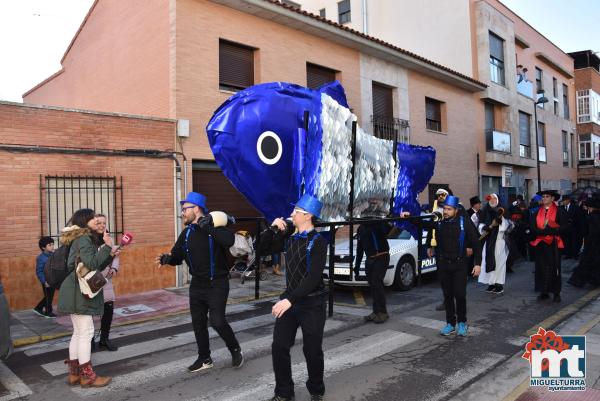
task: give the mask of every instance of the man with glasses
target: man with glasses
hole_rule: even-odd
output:
[[[192,277],[189,289],[190,307],[194,332],[198,348],[198,359],[187,369],[192,372],[213,368],[209,345],[209,336],[207,324],[209,314],[211,327],[221,336],[232,355],[232,367],[237,368],[242,366],[244,359],[238,342],[232,330],[225,317],[225,311],[229,290],[229,270],[227,266],[227,252],[234,243],[234,234],[224,226],[216,227],[212,217],[206,207],[206,197],[200,193],[190,192],[182,202],[181,216],[186,227],[179,236],[170,254],[162,254],[155,259],[159,265],[180,265],[185,259]]]
[[[263,232],[260,239],[260,254],[280,252],[285,248],[286,262],[286,289],[280,297],[280,301],[273,306],[272,313],[276,318],[273,336],[272,351],[273,366],[275,374],[275,394],[271,401],[294,400],[294,383],[292,378],[290,350],[294,343],[298,326],[303,330],[303,349],[306,360],[308,375],[306,385],[313,401],[323,400],[325,389],[323,378],[324,370],[324,358],[322,345],[326,313],[326,290],[321,276],[325,266],[327,250],[327,241],[314,229],[314,221],[319,218],[322,206],[319,200],[309,195],[303,195],[296,204],[291,216],[292,224],[279,217],[274,220],[270,229]]]
[[[537,299],[541,301],[549,299],[549,293],[554,293],[553,302],[561,302],[561,250],[564,249],[564,243],[562,237],[569,226],[568,219],[565,210],[557,206],[554,201],[557,192],[553,190],[545,190],[538,193],[542,199],[542,204],[536,214],[532,216],[530,223],[530,231],[536,237],[530,244],[535,250],[535,270],[536,274],[535,281],[535,291],[541,292]]]

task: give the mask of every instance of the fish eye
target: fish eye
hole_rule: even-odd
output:
[[[282,143],[278,135],[271,131],[264,131],[259,137],[257,141],[257,152],[259,157],[262,162],[268,165],[272,165],[276,163],[280,160],[282,153]]]

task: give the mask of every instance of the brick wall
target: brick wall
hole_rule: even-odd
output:
[[[600,93],[600,72],[590,67],[586,68],[575,70],[575,88],[578,92],[580,90],[593,89],[595,92]]]
[[[136,157],[43,153],[17,153],[0,150],[0,224],[0,272],[11,309],[31,308],[41,297],[41,289],[35,274],[35,258],[39,253],[37,242],[40,236],[40,218],[45,223],[45,212],[41,215],[39,180],[47,175],[78,175],[123,177],[123,202],[124,228],[135,234],[135,244],[123,251],[121,262],[121,273],[115,280],[117,295],[172,286],[176,283],[173,269],[156,270],[153,260],[158,253],[169,249],[174,240],[173,160]],[[175,121],[151,119],[25,106],[0,102],[0,145],[8,144],[115,149],[142,148],[164,150],[170,148],[174,137]]]

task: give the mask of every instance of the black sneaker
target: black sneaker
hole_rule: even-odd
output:
[[[375,317],[373,320],[374,323],[379,324],[383,323],[389,319],[389,315],[386,313],[377,313]]]
[[[50,312],[45,314],[44,313],[44,317],[49,318],[57,318],[57,315],[52,312]]]
[[[192,365],[188,367],[188,371],[193,372],[197,372],[203,370],[209,369],[213,367],[213,362],[211,358],[204,359],[206,360],[197,359]]]
[[[270,401],[294,401],[294,397],[289,398],[287,397],[283,397],[276,395],[274,397],[269,400]]]
[[[98,343],[99,350],[100,349],[105,349],[109,351],[117,351],[119,347],[116,345],[112,343],[107,339],[102,339],[102,337]]]
[[[366,316],[364,316],[364,320],[365,322],[369,322],[373,321],[376,317],[377,316],[374,312]]]
[[[325,399],[323,395],[313,394],[311,394],[311,396],[310,400],[313,401],[324,401],[324,399]]]
[[[489,285],[486,290],[486,292],[490,292],[490,293],[494,291],[495,287],[494,285]]]
[[[38,315],[42,317],[45,317],[45,314],[42,309],[33,308],[32,311]]]
[[[240,348],[234,349],[236,350],[231,351],[232,359],[232,367],[236,368],[240,368],[243,364],[244,363],[244,359],[243,354]]]
[[[541,301],[549,299],[549,295],[547,293],[544,293],[540,294],[537,298],[538,301]]]
[[[561,296],[559,295],[561,294],[554,294],[553,301],[557,303],[560,303],[562,300]]]
[[[498,295],[503,293],[504,292],[503,287],[502,285],[498,284],[496,285],[495,285],[493,290],[491,292]]]

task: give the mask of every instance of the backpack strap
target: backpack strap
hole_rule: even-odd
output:
[[[461,214],[459,221],[460,221],[460,234],[459,239],[460,255],[462,255],[464,248],[465,233],[464,222],[464,218]]]

